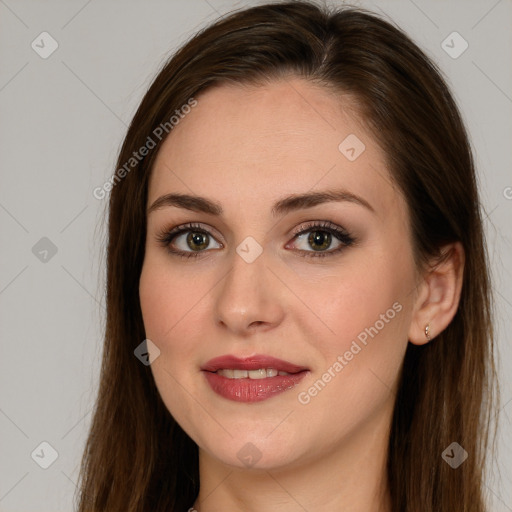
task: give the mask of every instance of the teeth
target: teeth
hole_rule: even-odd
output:
[[[249,371],[247,372],[250,379],[262,379],[267,377],[266,370],[264,369],[258,369],[260,370],[255,370]]]
[[[282,376],[291,374],[283,371],[278,371],[272,368],[268,369],[249,370],[229,369],[221,369],[216,372],[217,374],[227,378],[234,379],[238,379],[247,378],[256,380],[265,378],[274,377],[278,375]]]

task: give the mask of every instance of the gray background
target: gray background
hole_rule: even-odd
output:
[[[59,1],[0,0],[0,225],[2,232],[0,279],[0,322],[1,346],[0,375],[0,511],[70,511],[81,456],[97,388],[104,321],[104,217],[106,201],[93,198],[92,189],[102,185],[114,170],[116,154],[132,115],[162,61],[199,28],[233,8],[256,3],[215,0],[163,1],[66,0]],[[469,128],[479,171],[497,302],[496,312],[502,394],[501,426],[498,444],[499,457],[487,486],[496,511],[512,511],[512,398],[510,320],[512,310],[511,244],[512,176],[511,170],[512,118],[512,0],[441,2],[389,0],[379,2],[361,1],[354,4],[389,14],[439,65],[448,78]],[[467,50],[455,60],[440,45],[455,30],[470,44]],[[60,45],[54,53],[44,60],[30,45],[46,30]],[[58,459],[46,470],[36,464],[52,453],[38,445],[45,440],[58,452]]]

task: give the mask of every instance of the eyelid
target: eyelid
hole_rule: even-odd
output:
[[[303,222],[298,226],[292,230],[291,236],[295,237],[304,233],[305,232],[310,231],[314,229],[321,230],[331,230],[344,235],[350,236],[348,232],[342,227],[330,221],[325,220],[321,221],[307,221]]]
[[[157,232],[156,236],[158,240],[162,241],[167,238],[168,239],[171,237],[175,237],[182,234],[186,232],[193,231],[202,233],[206,234],[215,238],[219,244],[224,245],[224,243],[216,239],[219,238],[223,239],[223,237],[216,229],[209,225],[201,223],[190,222],[178,225],[172,228],[165,227]]]

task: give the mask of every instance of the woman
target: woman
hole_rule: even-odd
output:
[[[485,511],[483,474],[494,377],[490,286],[472,154],[459,112],[438,70],[403,32],[368,12],[347,7],[331,13],[305,1],[251,7],[227,16],[194,37],[163,67],[144,97],[125,138],[112,181],[110,201],[105,349],[98,400],[82,465],[79,511],[291,510],[340,511]]]

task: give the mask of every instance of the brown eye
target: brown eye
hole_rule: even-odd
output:
[[[333,252],[340,247],[342,247],[349,244],[345,243],[345,245],[338,237],[334,238],[332,233],[326,230],[314,229],[310,229],[300,234],[296,237],[295,246],[299,250],[312,253],[328,253]]]
[[[166,228],[156,236],[158,242],[172,254],[178,256],[189,257],[198,256],[202,253],[207,253],[211,249],[218,249],[223,247],[207,230],[198,225],[192,224],[182,225],[170,230]]]
[[[329,221],[322,221],[320,222],[311,222],[302,224],[298,229],[293,240],[293,248],[298,249],[298,255],[308,257],[313,256],[315,257],[332,256],[343,251],[347,248],[355,243],[356,239],[352,236],[343,228]]]
[[[308,237],[308,242],[312,248],[316,251],[321,251],[329,248],[331,244],[332,240],[332,235],[325,231],[311,231]]]
[[[194,251],[200,251],[207,248],[209,244],[209,237],[207,234],[198,232],[190,232],[187,236],[187,243],[188,247]]]

